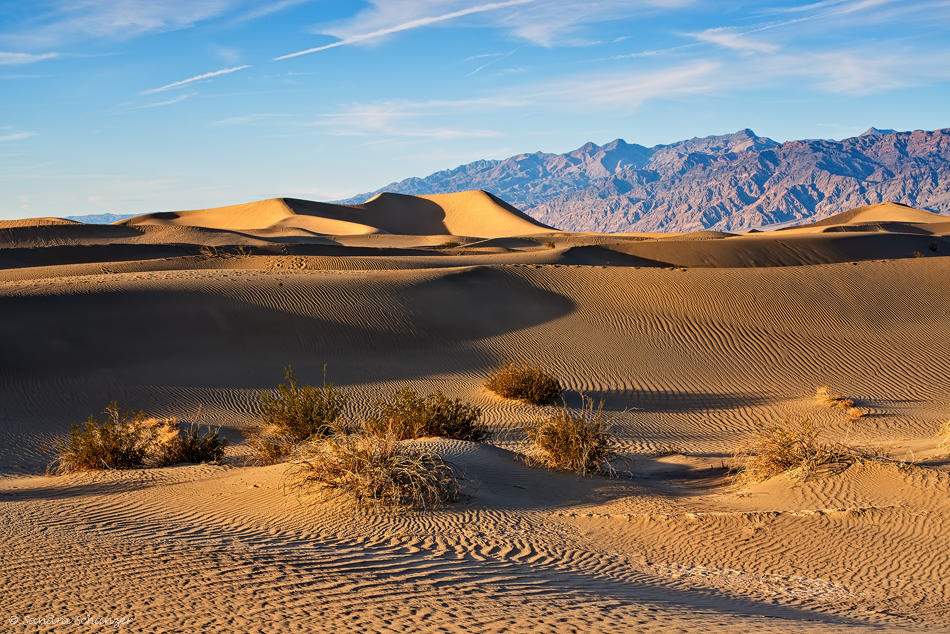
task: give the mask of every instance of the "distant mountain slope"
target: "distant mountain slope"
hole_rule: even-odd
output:
[[[420,178],[410,178],[344,202],[359,203],[383,191],[419,195],[477,189],[490,191],[546,224],[562,229],[613,232],[642,231],[683,231],[705,229],[738,231],[770,225],[820,219],[851,208],[882,202],[897,202],[941,213],[950,212],[950,130],[900,132],[872,128],[860,136],[841,140],[808,140],[779,143],[746,130],[727,135],[698,138],[649,148],[619,139],[601,146],[590,142],[567,154],[522,154],[503,160],[482,160]]]
[[[130,214],[98,213],[100,214],[90,214],[74,216],[68,216],[64,219],[91,224],[110,224],[114,222],[132,217],[132,215]]]

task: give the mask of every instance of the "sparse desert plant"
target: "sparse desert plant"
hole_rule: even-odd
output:
[[[244,432],[250,452],[249,463],[259,465],[267,465],[276,464],[291,455],[302,441],[288,433],[285,428],[272,424],[263,424],[252,427]]]
[[[374,507],[415,510],[428,510],[457,499],[459,494],[458,478],[453,468],[434,452],[402,443],[393,435],[341,434],[325,439],[314,439],[306,446],[305,454],[291,465],[284,477],[285,490],[304,496],[312,495],[321,498],[334,493],[347,495],[358,507]]]
[[[849,407],[847,411],[848,417],[852,420],[856,420],[861,418],[866,415],[867,411],[860,408],[854,407]]]
[[[95,415],[91,415],[83,426],[73,425],[68,439],[52,450],[57,456],[48,468],[48,473],[59,474],[81,471],[109,469],[131,469],[145,466],[159,433],[155,420],[136,410],[121,411],[115,400],[105,408],[106,419],[101,422]]]
[[[381,437],[391,435],[400,440],[430,436],[438,436],[479,442],[488,436],[488,431],[480,421],[481,410],[458,399],[448,399],[440,390],[424,397],[407,388],[396,392],[388,400],[376,402],[376,410],[363,424],[365,432]]]
[[[799,478],[805,478],[826,470],[843,469],[860,459],[862,455],[856,450],[839,443],[820,441],[818,429],[806,418],[796,423],[786,422],[761,428],[743,445],[736,452],[734,458],[737,465],[736,479],[741,485],[760,482],[786,472]]]
[[[543,370],[540,365],[534,366],[524,362],[517,362],[512,360],[502,367],[492,372],[484,385],[488,389],[505,398],[520,400],[533,405],[544,405],[552,402],[562,394],[563,389],[558,380]]]
[[[273,464],[290,455],[296,446],[314,436],[323,437],[340,431],[339,417],[346,403],[346,396],[332,384],[326,383],[326,366],[324,366],[324,383],[319,387],[299,384],[292,366],[288,366],[285,371],[285,383],[280,384],[276,391],[262,391],[259,396],[262,423],[249,429],[245,433],[251,452],[251,462],[257,464]]]
[[[816,389],[816,400],[820,403],[827,406],[847,410],[847,413],[852,420],[859,418],[866,413],[856,408],[854,400],[839,394],[832,392],[828,386],[821,386]],[[858,412],[862,412],[859,416],[852,415]]]
[[[556,244],[552,241],[548,241],[544,243],[546,247],[551,249],[555,248]]]
[[[442,243],[437,246],[440,248],[453,248],[458,247],[462,244],[458,241],[454,240],[450,240]]]
[[[156,464],[161,466],[184,463],[198,463],[217,462],[222,460],[228,441],[220,436],[220,428],[214,429],[207,425],[203,434],[201,426],[192,422],[186,430],[178,421],[170,421],[166,424],[169,429],[156,445],[154,460]]]
[[[585,400],[580,410],[572,410],[565,405],[555,406],[551,414],[540,418],[527,427],[527,434],[533,445],[534,457],[543,464],[551,468],[573,472],[582,475],[612,472],[609,461],[613,454],[613,439],[607,428],[602,402],[596,409],[591,401]]]

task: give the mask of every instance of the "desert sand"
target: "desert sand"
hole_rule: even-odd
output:
[[[950,441],[943,431],[950,409],[950,217],[890,204],[852,210],[813,224],[770,232],[612,235],[557,232],[482,191],[422,197],[384,194],[358,207],[279,199],[215,209],[145,214],[106,227],[48,219],[0,222],[0,559],[0,618],[18,617],[13,631],[62,630],[65,626],[27,620],[86,617],[122,619],[121,631],[392,631],[408,629],[546,631],[743,631],[946,630],[950,621]],[[280,481],[285,465],[247,466],[240,431],[258,420],[258,391],[276,386],[289,363],[304,381],[319,383],[323,371],[351,397],[345,416],[357,421],[374,400],[402,386],[459,397],[481,407],[494,436],[486,443],[423,438],[465,475],[462,500],[426,514],[357,512],[341,501],[313,502],[285,494]],[[221,425],[232,442],[224,463],[47,476],[45,446],[112,401],[160,415]],[[573,476],[524,463],[525,426],[540,409],[499,398],[481,386],[488,371],[511,357],[542,363],[566,385],[568,403],[602,399],[620,448],[616,478]],[[816,422],[827,437],[890,457],[802,481],[782,476],[743,488],[728,475],[734,451],[760,424],[803,418]],[[815,402],[815,388],[829,384],[869,412],[857,421]]]

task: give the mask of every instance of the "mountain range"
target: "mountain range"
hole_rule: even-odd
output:
[[[670,144],[647,147],[618,139],[601,146],[591,142],[564,154],[536,152],[497,160],[481,160],[419,178],[410,178],[390,184],[378,190],[340,202],[359,203],[382,191],[419,195],[477,189],[487,190],[546,224],[569,231],[638,232],[686,231],[707,229],[739,231],[820,219],[859,206],[884,202],[896,202],[940,213],[950,212],[950,129],[902,132],[872,128],[859,136],[840,140],[799,140],[780,143],[746,129],[732,134],[695,138]]]

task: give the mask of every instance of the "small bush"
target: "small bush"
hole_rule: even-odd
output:
[[[84,426],[73,425],[67,442],[62,442],[54,451],[57,457],[48,467],[48,473],[60,474],[79,471],[110,469],[128,469],[144,467],[158,435],[155,419],[148,418],[144,413],[133,410],[122,412],[114,400],[104,411],[108,417],[102,423],[93,415],[89,417]]]
[[[547,241],[549,242],[545,242],[545,246],[548,248],[552,249],[555,248],[556,244],[552,241]]]
[[[414,391],[407,388],[394,393],[387,401],[376,402],[377,411],[364,422],[364,431],[377,436],[393,435],[397,440],[434,436],[438,436],[473,441],[481,441],[490,434],[480,421],[481,410],[458,399],[450,400],[440,390],[423,398]]]
[[[288,434],[285,429],[279,426],[270,424],[271,425],[258,425],[244,432],[251,454],[249,463],[259,465],[269,465],[278,463],[291,454],[302,441]]]
[[[442,243],[438,245],[438,248],[453,248],[458,247],[462,244],[459,241],[451,240]]]
[[[735,461],[742,464],[738,467],[737,480],[740,484],[761,482],[781,473],[791,473],[800,478],[804,478],[826,470],[843,469],[857,461],[861,456],[856,450],[838,443],[819,441],[817,428],[806,418],[797,423],[786,422],[782,424],[765,427],[754,434],[751,439],[736,452]]]
[[[855,407],[849,407],[847,411],[848,417],[852,420],[856,420],[861,418],[866,415],[867,412],[865,410]]]
[[[402,444],[392,435],[343,434],[325,439],[314,439],[309,446],[307,454],[292,465],[285,476],[285,488],[297,494],[323,496],[329,492],[341,493],[350,497],[357,506],[421,510],[432,509],[458,498],[459,490],[457,477],[452,467],[438,455],[427,450]]]
[[[187,430],[178,425],[177,421],[172,421],[173,433],[158,443],[155,459],[156,464],[163,466],[184,463],[200,463],[217,462],[222,460],[228,441],[220,436],[220,428],[214,429],[208,426],[205,432],[201,433],[201,426],[191,423]]]
[[[520,400],[530,404],[541,405],[551,403],[561,395],[563,390],[558,380],[554,377],[542,370],[540,366],[532,366],[525,363],[510,361],[507,365],[492,372],[485,384],[488,389],[505,398]]]
[[[534,451],[540,462],[554,469],[571,471],[581,475],[612,472],[608,460],[613,454],[613,440],[606,427],[603,412],[603,405],[595,409],[591,402],[586,402],[578,412],[573,412],[565,406],[559,406],[555,408],[553,415],[542,418],[527,427],[527,433],[534,446]]]
[[[296,445],[314,436],[323,437],[338,431],[338,420],[346,401],[345,395],[324,380],[323,386],[299,385],[292,367],[288,366],[285,372],[286,383],[280,384],[276,392],[264,391],[259,395],[263,423],[248,430],[246,436],[253,455],[252,461],[261,464],[272,464],[289,455]]]

